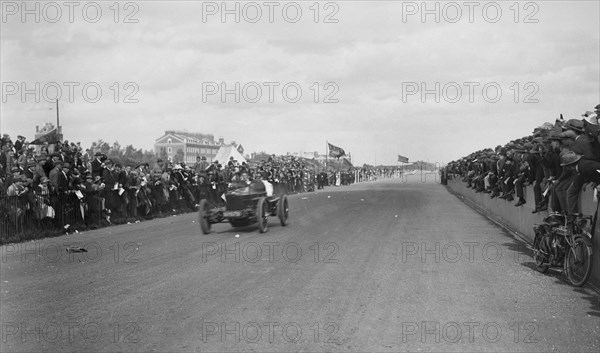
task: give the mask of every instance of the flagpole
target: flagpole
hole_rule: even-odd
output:
[[[56,99],[56,111],[57,115],[56,113],[57,125],[57,130],[60,126],[59,119],[59,112],[58,99]]]
[[[56,100],[56,110],[57,128],[57,134],[60,139],[60,127],[59,116],[59,112],[58,97]]]
[[[328,142],[326,139],[326,161],[325,172],[328,173]]]

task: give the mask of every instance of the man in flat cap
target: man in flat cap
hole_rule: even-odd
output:
[[[17,136],[17,141],[15,141],[14,145],[15,151],[20,152],[23,147],[25,143],[26,138],[24,136],[20,135]]]
[[[580,159],[593,160],[600,161],[600,145],[596,138],[591,138],[589,134],[585,133],[584,126],[584,121],[572,119],[567,122],[566,128],[573,131],[577,134],[570,148],[573,152],[580,156]],[[580,191],[584,184],[584,178],[580,173],[575,173],[573,180],[566,193],[567,201],[567,212],[570,214],[575,214],[579,213],[579,199]]]
[[[94,156],[95,157],[93,161],[91,163],[92,171],[92,175],[95,179],[96,176],[101,176],[103,167],[104,167],[102,160],[103,154],[99,152],[96,152]]]

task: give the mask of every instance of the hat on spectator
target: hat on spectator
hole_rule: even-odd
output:
[[[595,113],[591,111],[587,111],[581,115],[583,116],[581,117],[586,117],[592,114],[593,114]]]
[[[96,183],[100,181],[101,181],[101,177],[100,176],[96,176],[95,178],[94,176],[94,183]]]
[[[560,133],[552,133],[543,141],[546,143],[551,143],[551,141],[559,141],[561,140]]]
[[[102,153],[101,152],[97,152],[93,155],[97,157],[99,156],[102,156]]]
[[[206,160],[206,158],[207,157],[203,156],[202,155],[201,160]]]
[[[29,162],[28,164],[27,162],[27,166],[28,168],[32,167],[36,167],[37,164],[34,162]]]
[[[41,176],[40,183],[45,183],[49,182],[49,179],[47,177],[43,176],[42,178]]]
[[[12,167],[11,170],[12,173],[16,173],[20,172],[20,169],[17,167]]]
[[[173,170],[178,170],[182,169],[182,166],[178,164],[176,164],[173,168]]]
[[[584,130],[583,122],[582,120],[574,119],[569,119],[566,124],[565,128],[568,130],[573,130],[579,132],[583,132]]]
[[[536,146],[535,144],[531,150],[529,150],[529,153],[533,153],[535,154],[543,152],[541,151],[542,149],[542,145],[540,144],[536,144]]]
[[[560,134],[561,139],[568,138],[574,139],[578,136],[577,135],[574,131],[569,129],[565,131]]]
[[[583,120],[592,125],[599,125],[598,121],[598,117],[597,114],[589,112],[592,114],[586,115]]]
[[[62,163],[62,168],[70,168],[70,164],[66,162],[64,163]]]
[[[569,151],[561,155],[561,166],[565,166],[570,165],[577,162],[581,159],[581,156],[572,151]]]

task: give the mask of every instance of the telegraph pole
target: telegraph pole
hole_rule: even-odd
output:
[[[59,110],[58,101],[60,100],[56,99],[56,112],[57,126],[57,130],[60,126],[59,119]]]

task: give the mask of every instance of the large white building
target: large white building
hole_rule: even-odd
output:
[[[170,161],[182,161],[188,164],[194,164],[197,156],[204,156],[208,162],[212,162],[220,147],[224,145],[224,141],[222,137],[216,142],[213,134],[192,133],[185,131],[167,130],[164,135],[155,140],[154,147],[155,153],[160,157],[166,155],[166,159]]]

